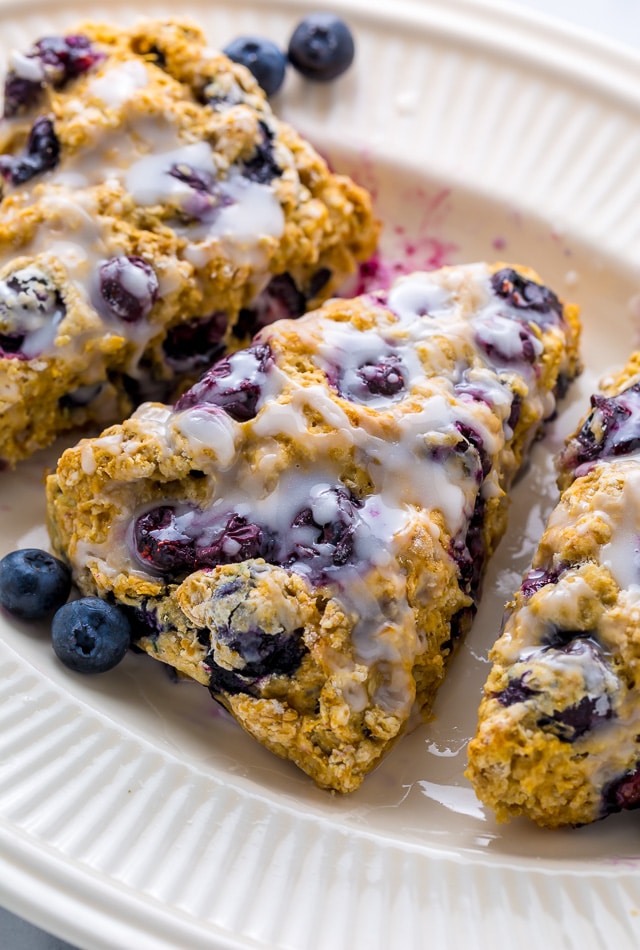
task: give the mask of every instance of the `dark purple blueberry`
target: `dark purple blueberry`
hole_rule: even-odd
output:
[[[40,100],[45,81],[35,81],[24,78],[18,75],[11,69],[7,75],[4,87],[4,117],[10,118],[27,111],[36,105]]]
[[[85,73],[97,63],[104,59],[104,54],[96,50],[89,39],[85,35],[75,34],[62,37],[52,36],[42,38],[35,45],[34,50],[37,51],[37,56],[46,68],[53,84],[57,86]]]
[[[173,506],[164,505],[153,509],[138,517],[134,525],[134,543],[138,556],[153,569],[172,576],[194,569],[195,561],[195,539],[185,533],[177,523],[176,510]]]
[[[307,288],[307,296],[310,300],[314,298],[326,287],[332,276],[332,272],[330,268],[326,267],[321,267],[312,275]]]
[[[524,277],[512,268],[503,268],[492,275],[491,282],[494,293],[518,311],[523,311],[523,315],[530,319],[543,324],[549,321],[541,318],[549,318],[555,322],[562,319],[563,312],[562,305],[556,295],[547,287]]]
[[[311,502],[309,506],[300,510],[293,520],[286,543],[289,547],[288,551],[282,553],[281,560],[284,566],[290,566],[298,562],[306,562],[319,579],[327,568],[343,566],[352,560],[357,517],[356,510],[362,507],[362,502],[354,497],[342,486],[325,488]]]
[[[257,344],[220,360],[190,389],[179,398],[174,407],[177,412],[199,405],[208,404],[222,407],[235,421],[242,422],[251,419],[256,415],[258,403],[262,394],[262,387],[273,361],[271,350],[268,344]]]
[[[254,302],[251,308],[243,308],[233,329],[234,334],[239,340],[254,336],[259,330],[281,319],[295,319],[302,315],[306,308],[306,299],[304,295],[299,289],[290,274],[285,273],[273,276],[268,285],[259,295]]]
[[[66,315],[66,307],[59,292],[48,276],[31,264],[11,274],[6,280],[0,282],[0,356],[30,359],[38,356],[45,349],[53,344],[57,326]]]
[[[289,60],[292,66],[306,78],[319,81],[327,81],[337,78],[347,70],[354,59],[355,47],[351,30],[343,20],[329,13],[316,13],[308,16],[298,24],[291,37],[288,49]]]
[[[40,40],[24,55],[23,59],[35,61],[27,71],[28,75],[21,75],[19,67],[10,69],[5,80],[4,97],[4,117],[12,117],[27,110],[37,104],[45,87],[49,85],[59,89],[68,81],[86,72],[104,58],[104,54],[95,49],[87,37],[80,35],[73,35],[65,37],[46,37]],[[41,75],[36,75],[40,67]]]
[[[26,620],[33,620],[45,617],[60,607],[68,598],[71,587],[71,575],[68,567],[61,561],[44,550],[30,548],[13,551],[0,560],[0,605],[13,615]]]
[[[557,568],[549,570],[541,569],[531,569],[522,581],[520,589],[524,597],[530,598],[537,591],[550,584],[556,584],[559,578],[566,568],[566,566],[562,566]]]
[[[226,522],[207,543],[203,544],[196,540],[195,555],[195,563],[198,568],[215,566],[221,564],[230,564],[258,557],[266,553],[267,541],[265,533],[261,527],[234,513],[230,515]]]
[[[209,689],[214,698],[223,693],[230,695],[244,694],[256,697],[260,696],[260,681],[272,676],[290,676],[295,673],[307,651],[302,638],[302,627],[290,633],[268,634],[258,628],[239,632],[235,635],[233,630],[221,631],[216,629],[216,636],[244,660],[244,665],[239,668],[227,669],[216,662],[213,651],[209,653],[204,662],[210,674]]]
[[[539,718],[537,724],[540,728],[557,736],[561,741],[572,743],[604,722],[612,718],[613,713],[608,697],[601,697],[584,696],[579,702],[562,710],[555,711],[551,716],[544,716]]]
[[[104,316],[111,317],[129,323],[141,321],[149,315],[157,299],[159,287],[157,276],[152,266],[145,260],[136,256],[119,256],[106,261],[99,267],[99,293],[98,310]]]
[[[579,652],[586,649],[590,650],[594,649],[599,652],[599,648],[594,639],[596,633],[592,630],[584,630],[564,629],[555,625],[550,624],[543,641],[545,645],[553,649],[570,652],[574,652],[575,648]],[[586,641],[582,644],[578,645],[578,641]]]
[[[530,329],[524,324],[518,327],[517,334],[517,343],[514,334],[508,334],[506,339],[500,328],[500,319],[504,320],[508,319],[496,317],[478,325],[475,334],[475,341],[481,351],[486,354],[491,363],[509,366],[515,364],[532,364],[536,362],[537,355],[534,336]]]
[[[98,382],[93,384],[83,385],[66,394],[59,399],[59,404],[62,409],[67,409],[71,410],[86,406],[99,396],[105,386],[104,382]]]
[[[561,457],[561,466],[566,469],[572,469],[589,462],[633,453],[640,448],[640,384],[636,383],[618,395],[608,397],[598,394],[591,395],[591,411],[578,433],[568,444]]]
[[[486,478],[491,470],[492,464],[491,458],[484,448],[484,442],[482,436],[474,429],[466,423],[459,421],[455,423],[455,428],[459,431],[466,443],[472,446],[477,452],[480,462],[482,478]]]
[[[640,807],[640,765],[635,770],[630,770],[619,778],[609,783],[603,790],[603,817],[623,810],[632,810]]]
[[[406,383],[403,364],[396,354],[391,354],[380,358],[377,362],[366,363],[357,370],[357,374],[371,394],[376,395],[391,397],[405,389]]]
[[[538,695],[540,691],[532,689],[526,685],[525,680],[528,674],[526,672],[522,677],[510,681],[506,687],[502,690],[493,694],[494,696],[502,706],[508,707],[517,703],[525,702],[533,696]]]
[[[479,597],[486,556],[486,547],[483,530],[485,506],[484,499],[478,494],[474,509],[465,533],[452,539],[449,552],[458,567],[460,588],[477,602]]]
[[[275,160],[273,145],[273,133],[264,121],[258,122],[259,130],[259,138],[251,156],[242,162],[242,174],[247,179],[260,184],[269,184],[274,178],[282,176],[282,170]]]
[[[284,54],[275,43],[265,38],[250,36],[243,36],[235,39],[224,47],[223,51],[231,60],[244,66],[249,70],[268,97],[274,95],[281,87],[284,80],[287,62]]]
[[[195,318],[170,328],[162,345],[167,362],[175,369],[193,371],[200,367],[207,366],[220,356],[224,348],[224,339],[228,323],[227,313],[217,312],[203,319]]]
[[[22,153],[16,156],[0,155],[0,173],[6,181],[15,186],[22,184],[38,175],[55,168],[58,164],[60,156],[60,144],[55,132],[52,120],[44,115],[35,120],[28,137],[25,149]]]
[[[57,611],[53,618],[51,632],[53,649],[57,656],[66,666],[75,671],[89,674],[105,672],[115,667],[126,655],[130,642],[130,625],[125,613],[118,608],[96,597],[85,597],[66,604]]]
[[[513,394],[513,397],[511,407],[510,414],[507,420],[507,426],[510,428],[512,433],[514,433],[518,425],[520,419],[522,407],[522,396],[518,394]]]
[[[189,187],[191,192],[180,197],[180,210],[191,219],[210,222],[216,217],[219,210],[234,203],[230,195],[224,192],[217,180],[208,170],[196,169],[185,163],[171,165],[168,174]]]

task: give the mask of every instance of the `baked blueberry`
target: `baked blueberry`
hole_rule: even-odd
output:
[[[36,119],[30,131],[24,151],[16,156],[4,155],[0,156],[0,172],[6,181],[15,186],[22,184],[40,174],[53,169],[58,166],[60,155],[60,144],[54,129],[53,121],[48,116],[42,116]]]
[[[517,311],[522,311],[523,315],[537,322],[547,322],[551,320],[558,320],[562,318],[562,305],[556,295],[547,287],[524,277],[512,268],[503,268],[492,275],[491,284],[495,294],[504,300]]]
[[[96,597],[84,597],[64,605],[54,615],[51,632],[53,649],[60,660],[72,670],[83,673],[100,673],[113,669],[124,657],[130,644],[130,625],[124,611]]]
[[[259,400],[262,394],[262,384],[269,368],[273,362],[271,350],[268,344],[257,344],[220,360],[190,389],[179,398],[174,407],[177,412],[201,404],[209,404],[221,407],[235,420],[239,422],[247,421],[256,415]]]
[[[0,604],[14,616],[28,620],[43,618],[59,608],[68,598],[71,587],[71,575],[67,565],[44,550],[29,548],[11,552],[0,561]]]
[[[258,296],[250,308],[243,308],[240,312],[239,318],[233,329],[234,336],[240,339],[247,337],[252,337],[261,329],[280,319],[295,319],[304,313],[306,306],[306,297],[299,289],[290,274],[284,273],[273,276],[266,287]]]
[[[98,309],[103,315],[113,317],[128,323],[137,322],[147,317],[157,299],[159,287],[158,279],[152,266],[142,258],[135,256],[119,256],[106,261],[99,267],[99,294]]]
[[[276,44],[269,39],[251,36],[243,36],[235,39],[224,47],[223,51],[231,60],[244,66],[250,71],[267,96],[272,96],[280,89],[285,78],[286,64],[286,57]]]
[[[329,13],[318,13],[310,15],[300,22],[292,34],[288,48],[288,55],[291,65],[306,78],[319,81],[327,81],[337,78],[349,68],[355,55],[355,46],[351,30],[343,20]]]

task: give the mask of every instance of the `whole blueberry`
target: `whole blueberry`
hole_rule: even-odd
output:
[[[103,315],[114,317],[127,323],[135,323],[147,317],[157,300],[159,288],[158,278],[152,266],[145,260],[137,256],[118,256],[105,261],[100,265],[98,274],[99,290],[98,308]]]
[[[347,70],[353,61],[355,49],[352,33],[344,21],[330,13],[317,13],[308,16],[298,24],[291,37],[288,49],[289,60],[292,66],[306,78],[319,81],[327,81],[337,78]]]
[[[272,96],[280,89],[284,80],[286,67],[286,57],[276,44],[265,38],[250,36],[243,36],[235,39],[224,48],[223,52],[233,61],[245,66],[252,74],[267,96]]]
[[[125,656],[130,644],[130,624],[125,614],[118,608],[96,597],[85,597],[66,604],[57,611],[52,622],[52,643],[54,651],[60,660],[72,670],[83,673],[96,673],[105,672],[116,666]]]
[[[71,587],[71,577],[69,569],[64,563],[47,552],[39,549],[22,549],[11,552],[0,561],[0,604],[9,612],[17,617],[28,620],[43,618],[57,609],[67,600]]]

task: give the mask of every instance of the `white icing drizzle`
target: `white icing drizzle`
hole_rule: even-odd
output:
[[[108,68],[89,83],[87,92],[100,99],[108,106],[115,109],[122,107],[126,102],[130,100],[137,90],[146,87],[149,81],[146,67],[141,60],[135,58]]]
[[[356,660],[370,667],[380,663],[387,672],[375,700],[387,710],[408,712],[414,700],[410,668],[421,645],[395,558],[419,519],[437,544],[441,536],[435,512],[443,516],[446,532],[440,543],[465,532],[480,491],[487,496],[502,493],[495,469],[511,466],[509,417],[513,399],[509,384],[498,377],[491,355],[475,343],[478,325],[500,334],[514,353],[523,323],[514,317],[514,331],[505,329],[507,305],[502,301],[497,312],[486,265],[475,265],[454,271],[403,279],[390,293],[391,312],[374,300],[380,309],[375,331],[315,315],[270,326],[259,335],[258,344],[280,342],[286,353],[288,330],[294,331],[329,377],[356,378],[362,365],[393,355],[402,366],[403,390],[358,403],[340,396],[336,389],[306,377],[291,379],[270,363],[260,377],[261,393],[255,418],[239,424],[212,406],[202,405],[155,419],[156,438],[168,450],[175,443],[206,471],[207,458],[215,457],[212,501],[204,511],[177,508],[175,530],[208,542],[233,513],[273,534],[281,553],[313,545],[334,594],[356,618],[353,636]],[[318,524],[330,523],[339,513],[340,474],[350,455],[367,474],[374,488],[352,510],[353,553],[348,563],[332,567],[330,546],[318,540]],[[84,557],[97,557],[109,573],[115,562],[139,573],[143,567],[131,550],[131,511],[107,544],[84,552]],[[532,418],[542,420],[547,404],[529,360],[512,360],[508,378],[520,373],[527,383],[526,407]],[[352,708],[364,708],[365,696],[356,667],[336,667],[335,676]],[[236,354],[223,384],[230,389],[256,376],[256,357],[249,352]],[[392,608],[377,601],[368,578],[373,569],[396,589]],[[445,338],[449,355],[435,373],[426,353]],[[312,559],[290,555],[289,567],[311,578],[317,570]],[[495,468],[483,474],[473,440],[480,445]],[[152,175],[147,183],[154,198],[163,187]],[[305,509],[310,509],[316,526],[298,518]],[[291,463],[288,444],[300,449]],[[161,163],[144,166],[157,170],[166,165],[166,155]],[[137,411],[147,427],[146,410]]]

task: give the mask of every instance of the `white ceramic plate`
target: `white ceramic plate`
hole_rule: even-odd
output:
[[[74,676],[54,661],[45,631],[0,619],[0,901],[31,920],[87,948],[281,948],[319,950],[519,947],[632,948],[640,942],[640,840],[634,815],[617,816],[590,828],[548,834],[520,821],[500,828],[478,803],[463,776],[466,742],[473,731],[488,647],[498,630],[502,608],[526,565],[555,495],[550,455],[581,410],[597,377],[623,362],[638,340],[640,236],[640,63],[629,55],[480,0],[347,0],[317,4],[317,0],[186,0],[179,10],[200,21],[215,46],[248,31],[284,42],[302,13],[319,6],[343,11],[359,43],[356,66],[338,83],[313,86],[292,75],[273,106],[314,140],[336,165],[371,187],[386,225],[379,279],[396,270],[497,257],[533,265],[557,291],[583,304],[587,370],[515,492],[510,530],[487,577],[485,604],[437,702],[437,719],[406,738],[352,797],[323,794],[291,766],[271,757],[219,712],[201,687],[172,684],[160,665],[133,654],[110,675],[94,679]],[[0,2],[0,52],[90,17],[127,22],[140,13],[161,16],[178,12],[168,0],[127,1]],[[1,553],[25,544],[46,544],[41,479],[52,453],[0,478]]]

